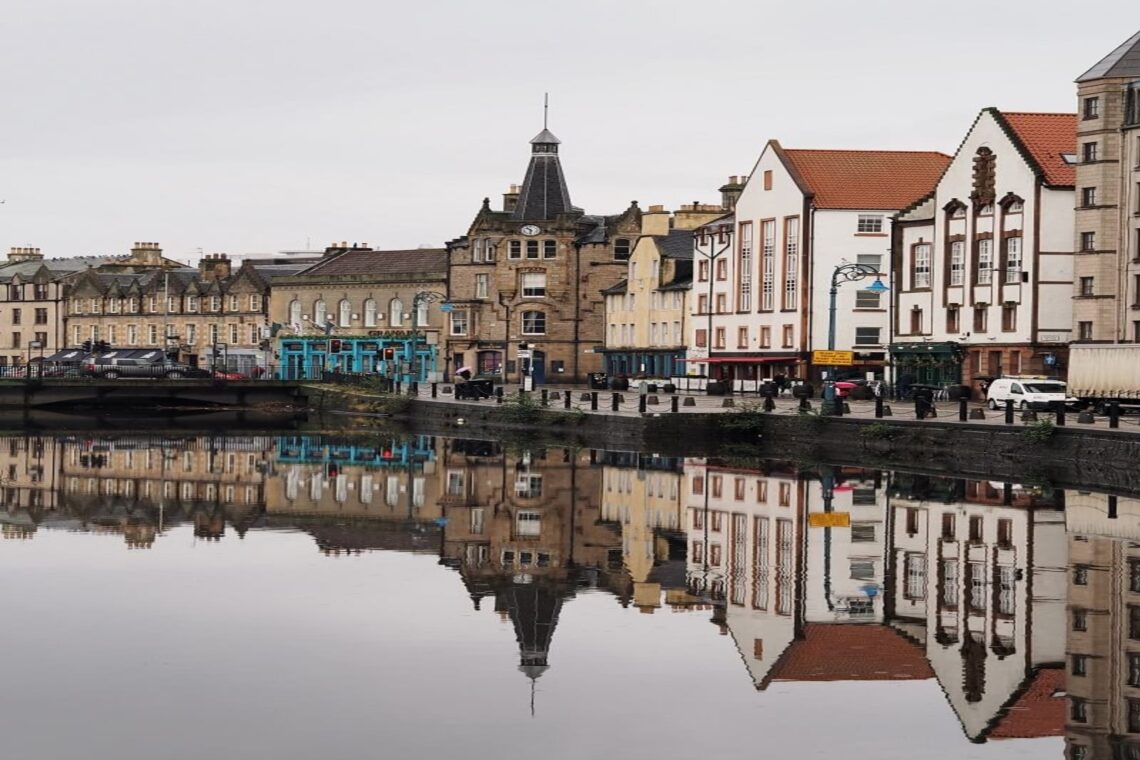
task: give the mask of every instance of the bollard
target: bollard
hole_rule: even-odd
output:
[[[417,381],[411,381],[409,384],[409,395],[418,396],[419,388]]]
[[[572,400],[571,393],[568,389],[563,395],[564,407],[566,409],[570,409]]]
[[[561,396],[562,394],[558,391],[553,391],[550,395],[550,401],[556,401],[561,400]]]
[[[985,420],[986,418],[984,410],[981,408],[977,408],[970,410],[969,419],[974,420]]]
[[[882,411],[884,417],[888,417],[893,416],[893,412],[890,405],[884,405]]]
[[[397,395],[401,393],[401,382],[397,380],[394,384],[395,392]]]
[[[502,404],[503,402],[503,394],[498,392],[495,396],[496,404]]]
[[[968,417],[968,404],[967,400],[964,396],[959,399],[959,421],[967,421]]]
[[[619,411],[620,397],[618,393],[612,393],[611,402],[611,411],[615,412]]]
[[[1065,426],[1066,422],[1066,411],[1064,406],[1064,402],[1055,402],[1056,424],[1058,426]]]
[[[591,392],[583,392],[580,396],[580,401],[584,401],[586,402],[590,401],[592,394]]]
[[[646,410],[647,396],[642,392],[638,397],[638,407],[639,413],[645,414]]]
[[[1005,424],[1013,424],[1014,420],[1014,405],[1012,399],[1007,399],[1005,409]]]
[[[774,400],[771,396],[765,396],[763,404],[763,412],[774,412],[776,408]]]
[[[842,414],[838,416],[842,416],[844,414],[849,415],[851,414],[851,409],[849,404],[845,400],[839,404],[839,409],[841,409]]]
[[[799,400],[799,405],[797,411],[800,413],[806,413],[811,411],[812,407],[806,396],[801,396]]]
[[[734,407],[735,403],[733,398],[725,398],[722,402],[722,407],[728,408],[729,407]]]
[[[671,398],[671,412],[676,413],[679,411],[679,407],[680,397],[674,394]]]
[[[1038,417],[1036,411],[1028,409],[1022,411],[1020,420],[1026,423],[1038,421]]]
[[[434,382],[431,385],[431,398],[438,398],[438,383]]]
[[[544,388],[541,391],[541,406],[546,407],[549,405],[549,395],[548,390]]]
[[[882,418],[883,416],[884,401],[882,396],[876,395],[874,401],[874,414],[875,418]]]
[[[1095,424],[1095,416],[1091,412],[1087,411],[1083,411],[1078,414],[1077,421],[1078,424]]]
[[[517,392],[518,397],[520,400],[526,396],[525,391],[521,388],[519,388]]]
[[[646,401],[647,405],[659,405],[659,397],[655,395],[646,395]]]
[[[1114,429],[1119,428],[1120,406],[1118,401],[1114,401],[1110,403],[1108,410],[1109,414],[1109,427]]]
[[[1107,515],[1108,519],[1118,519],[1118,497],[1114,495],[1107,496]]]
[[[925,399],[920,396],[916,395],[914,399],[915,411],[916,420],[921,420],[925,419],[926,413],[926,406]]]
[[[597,411],[598,407],[598,394],[595,390],[589,394],[590,397],[591,411]]]
[[[695,407],[696,403],[695,398],[691,396],[686,396],[683,401],[683,405],[687,407]]]

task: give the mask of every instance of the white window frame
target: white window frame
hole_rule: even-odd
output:
[[[978,240],[977,273],[977,279],[976,281],[978,285],[988,285],[992,284],[993,269],[993,242],[992,238]]]
[[[960,287],[964,285],[965,259],[965,241],[953,241],[950,245],[950,262],[949,285],[952,287]]]
[[[520,291],[523,298],[543,298],[546,296],[547,284],[547,276],[546,272],[524,272],[520,274]]]
[[[920,243],[914,247],[914,277],[913,288],[931,288],[932,253],[932,245],[929,243]]]
[[[857,221],[857,233],[872,234],[882,233],[883,227],[883,215],[875,214],[859,214]]]
[[[450,314],[450,335],[455,336],[463,336],[467,335],[469,328],[469,312],[465,309],[453,310]]]

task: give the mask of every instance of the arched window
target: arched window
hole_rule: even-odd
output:
[[[389,308],[389,325],[392,327],[398,327],[402,325],[403,315],[403,306],[402,301],[398,298],[393,298],[390,303]]]
[[[318,327],[323,327],[327,320],[327,307],[326,303],[323,299],[319,299],[314,303],[313,312],[313,317],[314,325]]]
[[[300,326],[302,319],[302,305],[299,299],[294,299],[290,301],[288,311],[288,322],[295,328]]]
[[[338,306],[339,318],[339,325],[342,327],[350,327],[352,317],[351,302],[347,299],[341,299]]]
[[[415,314],[415,319],[414,326],[423,327],[428,324],[428,312],[429,304],[427,300],[422,300],[417,303]]]
[[[369,327],[375,327],[377,324],[377,304],[375,300],[369,297],[364,304],[364,326]]]

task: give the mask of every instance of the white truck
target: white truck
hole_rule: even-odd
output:
[[[1122,410],[1130,408],[1140,410],[1140,344],[1117,344],[1083,345],[1070,345],[1068,379],[1068,393],[1079,399],[1086,406],[1092,406],[1097,413],[1104,414],[1112,402],[1118,402]]]

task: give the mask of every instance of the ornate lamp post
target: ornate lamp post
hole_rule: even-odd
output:
[[[839,286],[845,282],[859,281],[872,276],[876,280],[863,290],[881,295],[890,289],[882,281],[883,274],[871,265],[856,263],[843,263],[834,268],[829,293],[829,319],[827,348],[830,351],[835,349],[836,318],[837,308],[837,295]],[[823,391],[822,414],[834,414],[836,409],[835,367],[833,365],[828,371],[828,375]]]

